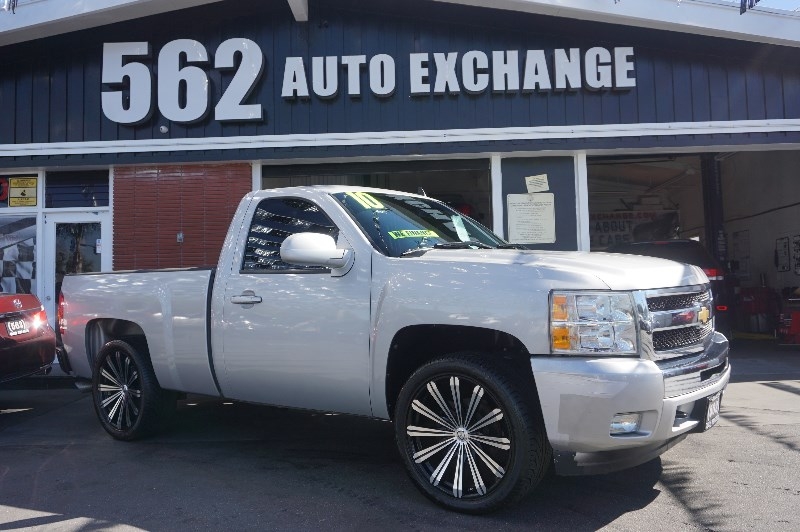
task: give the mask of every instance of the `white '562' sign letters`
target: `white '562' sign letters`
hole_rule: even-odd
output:
[[[157,107],[162,116],[168,120],[179,123],[192,123],[206,118],[211,105],[208,74],[199,66],[209,63],[208,51],[200,42],[188,39],[179,39],[166,43],[157,56]],[[150,44],[146,42],[104,43],[102,82],[112,89],[102,92],[102,109],[107,119],[121,124],[134,125],[148,120],[155,108],[152,95],[153,75],[147,65],[135,60],[151,56]],[[247,38],[233,38],[220,43],[214,58],[214,69],[225,70],[235,68],[235,54],[241,53],[241,61],[230,84],[214,107],[214,119],[220,121],[243,120],[261,120],[263,115],[262,104],[243,104],[263,73],[264,57],[257,44]],[[186,66],[181,66],[183,58]]]

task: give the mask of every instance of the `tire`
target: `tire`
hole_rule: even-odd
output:
[[[434,502],[449,509],[466,513],[486,513],[520,500],[544,478],[552,461],[552,454],[538,407],[532,394],[515,385],[512,377],[507,376],[479,356],[454,355],[432,361],[418,369],[405,384],[398,397],[395,419],[396,441],[407,470],[417,487]]]
[[[174,411],[176,403],[176,394],[160,389],[149,359],[128,343],[120,340],[115,340],[108,343],[101,349],[95,362],[92,383],[93,400],[96,413],[104,429],[115,439],[128,441],[137,439],[153,434]]]

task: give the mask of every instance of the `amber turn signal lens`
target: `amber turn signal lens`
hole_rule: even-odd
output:
[[[568,327],[553,327],[551,332],[552,338],[552,347],[555,349],[564,349],[562,350],[570,349],[571,345],[570,340],[570,333]]]
[[[552,300],[552,319],[555,321],[565,321],[568,319],[567,302],[567,295],[553,295]]]

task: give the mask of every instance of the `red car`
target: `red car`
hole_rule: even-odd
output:
[[[0,294],[0,383],[44,371],[48,371],[55,357],[55,333],[48,323],[45,311],[37,297],[31,294]]]

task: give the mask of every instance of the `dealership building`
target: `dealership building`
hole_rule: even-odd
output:
[[[0,13],[0,234],[3,257],[2,291],[37,293],[52,318],[59,283],[65,273],[214,265],[231,217],[242,195],[254,189],[317,184],[347,184],[419,192],[450,203],[508,240],[547,250],[602,250],[617,242],[678,238],[698,238],[714,255],[733,265],[742,287],[767,287],[779,295],[800,284],[800,14],[757,6],[740,15],[739,2],[716,0],[495,0],[489,8],[474,0],[176,0],[89,0],[67,4],[54,0],[16,0]]]

